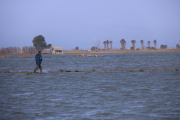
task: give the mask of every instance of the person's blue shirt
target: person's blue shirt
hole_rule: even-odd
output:
[[[42,61],[42,57],[41,54],[36,54],[35,58],[36,62],[36,63],[39,67]]]

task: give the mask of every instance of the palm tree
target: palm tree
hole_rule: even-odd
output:
[[[110,49],[112,49],[112,43],[114,42],[110,41]]]
[[[140,41],[142,48],[143,49],[144,49],[143,40]]]
[[[131,42],[132,44],[132,49],[135,49],[135,46],[136,40],[132,40]]]
[[[106,41],[103,42],[104,46],[104,49],[106,49]]]
[[[126,43],[127,42],[123,39],[120,40],[121,45],[121,49],[125,49]]]
[[[149,49],[150,47],[150,41],[148,41]]]
[[[109,41],[107,40],[106,39],[107,49],[109,49]]]
[[[121,47],[122,50],[123,48],[123,40],[125,39],[121,39],[120,41]]]
[[[157,41],[156,40],[152,41],[154,42],[154,46],[156,50],[156,45]]]

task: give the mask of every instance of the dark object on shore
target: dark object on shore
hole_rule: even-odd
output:
[[[59,72],[64,72],[64,70],[59,70]]]
[[[144,70],[142,69],[139,70],[140,72],[144,72]]]
[[[178,71],[178,69],[174,69],[177,71]]]

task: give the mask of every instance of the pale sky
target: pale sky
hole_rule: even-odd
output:
[[[126,47],[128,50],[131,46],[131,40],[136,40],[136,48],[141,48],[140,40],[144,40],[144,45],[148,46],[147,42],[151,40],[151,45],[153,48],[153,40],[156,39],[157,41],[157,47],[159,48],[161,44],[168,45],[168,48],[175,48],[177,43],[179,45],[180,35],[180,0],[0,0],[0,47],[21,47],[21,40],[20,36],[22,35],[22,42],[23,46],[33,46],[32,40],[35,36],[40,35],[44,35],[47,44],[52,44],[52,46],[61,46],[62,49],[69,50],[73,49],[78,46],[81,49],[89,49],[93,46],[96,45],[97,41],[101,41],[100,48],[103,48],[103,41],[108,40],[112,40],[113,44],[112,45],[114,49],[120,49],[120,40],[125,38],[126,42]]]

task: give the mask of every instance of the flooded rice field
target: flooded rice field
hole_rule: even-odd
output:
[[[0,119],[7,120],[33,119],[38,120],[51,119],[56,120],[63,119],[67,120],[96,119],[130,119],[128,120],[135,119],[180,119],[180,53],[139,53],[137,54],[103,54],[103,57],[77,57],[77,55],[41,55],[44,57],[42,65],[43,71],[47,74],[4,74],[6,72],[21,72],[25,71],[29,72],[33,72],[35,65],[35,58],[14,58],[0,59],[0,71],[2,74],[0,74]],[[131,72],[129,71],[116,72],[118,71],[108,72],[108,70],[137,70],[139,69],[163,69],[165,70],[147,71],[142,72],[138,71]],[[68,71],[66,70],[73,71],[75,70],[80,71],[90,71],[88,72],[74,72],[48,73],[48,71],[61,71],[59,70]],[[179,70],[166,70],[171,68]],[[104,72],[92,72],[98,70]]]

